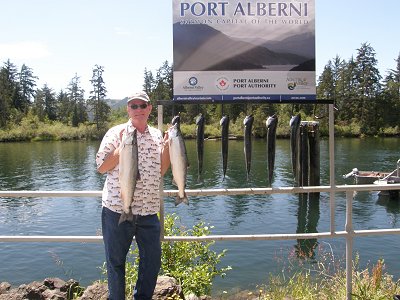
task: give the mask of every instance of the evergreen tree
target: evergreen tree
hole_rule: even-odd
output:
[[[169,65],[168,61],[165,61],[161,67],[157,71],[155,79],[152,72],[145,69],[144,86],[143,84],[144,91],[148,93],[151,99],[155,101],[160,100],[172,100],[173,96],[173,83],[172,79],[173,77],[173,73],[172,66]],[[164,106],[164,115],[176,114],[175,109],[177,107]],[[156,110],[153,111],[151,118],[156,121]],[[178,109],[178,111],[182,111],[181,106]],[[153,105],[157,105],[154,102]],[[168,123],[171,120],[167,120]]]
[[[80,77],[78,77],[76,73],[70,82],[70,83],[67,89],[69,93],[67,93],[72,105],[72,126],[76,127],[80,124],[88,120],[86,109],[86,104],[84,98],[84,90],[80,86]]]
[[[379,128],[379,121],[377,117],[378,101],[378,96],[381,90],[380,82],[381,78],[377,65],[376,55],[374,50],[368,43],[363,43],[359,49],[357,49],[358,53],[356,57],[357,91],[360,105],[358,113],[362,133],[370,133],[375,134]]]
[[[45,105],[45,92],[46,84],[42,89],[38,89],[35,94],[33,109],[34,114],[38,117],[40,121],[44,121],[46,116]]]
[[[339,105],[339,119],[348,122],[346,123],[351,123],[354,118],[357,123],[357,115],[359,108],[359,100],[356,91],[356,63],[353,57],[351,57],[348,62],[344,62],[343,68],[341,70],[339,79],[336,90],[337,90],[337,94],[336,98]]]
[[[149,96],[155,88],[155,82],[154,77],[151,71],[148,71],[146,67],[144,73],[144,80],[143,89]]]
[[[26,113],[28,109],[31,105],[31,101],[34,97],[35,95],[36,79],[38,79],[38,77],[34,76],[33,73],[32,69],[23,64],[20,71],[19,75],[20,97],[21,102],[19,105],[18,109]]]
[[[44,109],[46,117],[50,120],[53,121],[57,120],[57,106],[56,99],[54,91],[45,84],[43,88],[44,98]]]
[[[18,102],[18,80],[17,82],[18,75],[16,66],[8,60],[4,64],[0,71],[0,127],[5,127],[8,122],[16,115],[15,102]]]
[[[320,99],[334,99],[335,95],[335,83],[333,78],[334,78],[332,67],[332,62],[329,60],[327,65],[325,65],[324,69],[321,75],[319,76],[317,90],[317,98]]]
[[[385,118],[385,125],[394,127],[399,125],[398,117],[400,114],[400,52],[396,60],[396,69],[390,69],[388,73],[383,82],[383,101],[382,105],[383,109],[382,114]]]
[[[57,104],[57,112],[58,120],[65,124],[67,124],[71,121],[72,111],[73,107],[67,93],[65,93],[62,89],[57,96],[56,102]]]
[[[93,91],[90,91],[91,96],[89,98],[89,103],[90,111],[92,111],[94,115],[94,119],[98,130],[108,120],[110,113],[110,108],[104,100],[106,96],[107,91],[103,79],[102,75],[104,71],[104,67],[97,65],[94,66],[92,78],[90,81],[93,87]]]

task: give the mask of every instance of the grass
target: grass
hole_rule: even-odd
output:
[[[221,295],[218,299],[249,299],[274,300],[346,300],[346,273],[342,263],[337,261],[332,252],[325,252],[318,261],[309,260],[307,256],[286,259],[286,266],[279,275],[270,275],[268,283],[259,287],[256,291],[234,295]],[[400,282],[395,280],[392,275],[385,272],[385,264],[383,259],[379,259],[372,266],[368,266],[363,269],[359,268],[359,257],[357,254],[353,263],[352,284],[352,299],[359,300],[385,300],[393,299],[393,295],[400,294]]]

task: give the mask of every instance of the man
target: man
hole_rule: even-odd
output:
[[[160,207],[159,187],[161,179],[170,164],[167,133],[163,140],[162,134],[159,130],[146,124],[152,108],[149,97],[145,92],[137,92],[127,99],[128,122],[112,127],[104,136],[96,156],[97,170],[101,173],[107,173],[102,195],[102,230],[105,247],[109,295],[109,300],[125,300],[125,267],[126,257],[134,236],[139,250],[139,261],[138,278],[135,286],[134,299],[139,300],[151,299],[154,291],[161,262],[160,225],[157,214]],[[133,221],[125,221],[118,225],[122,211],[121,188],[119,180],[119,157],[121,141],[124,132],[129,133],[137,129],[138,161],[139,176],[136,181],[136,186],[131,206],[132,212],[134,216]]]

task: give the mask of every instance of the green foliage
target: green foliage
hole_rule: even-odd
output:
[[[292,256],[282,259],[286,264],[280,275],[270,275],[269,281],[268,285],[262,286],[259,299],[268,300],[282,300],[286,299],[307,300],[327,300],[346,299],[346,274],[343,262],[337,261],[332,251],[326,252],[321,249],[321,252],[319,261],[309,261],[303,257],[300,258]],[[353,299],[373,300],[392,299],[393,295],[400,293],[400,289],[399,282],[394,281],[392,276],[384,272],[385,266],[383,260],[378,260],[376,264],[371,267],[367,266],[364,270],[359,270],[359,257],[357,254],[353,263],[352,288],[352,295]]]
[[[221,253],[217,253],[211,249],[215,241],[162,241],[162,261],[160,275],[167,275],[175,278],[180,284],[185,295],[193,293],[198,296],[211,294],[212,280],[217,276],[225,276],[230,267],[217,267],[225,253],[225,249]],[[174,214],[170,215],[166,215],[164,221],[165,236],[181,236],[185,237],[192,236],[208,236],[211,232],[211,227],[202,222],[193,225],[192,229],[187,229],[179,224],[179,218]],[[139,263],[138,252],[137,247],[132,247],[127,257],[126,270],[126,293],[130,298],[133,293],[133,289],[137,279],[137,271]],[[106,275],[106,269],[104,264],[101,271]]]
[[[199,241],[183,242],[185,241],[172,242],[164,241],[162,247],[163,252],[162,261],[162,273],[176,278],[180,283],[185,294],[193,293],[198,296],[211,294],[212,281],[215,276],[226,276],[225,272],[231,269],[227,267],[218,268],[217,266],[220,262],[221,258],[226,254],[226,249],[219,254],[209,249],[214,243],[214,241]],[[179,226],[179,218],[173,214],[165,217],[165,235],[169,236],[173,235],[178,236],[208,236],[211,232],[211,228],[202,222],[195,224],[191,230],[186,230],[181,226]]]
[[[395,60],[398,64],[392,69],[388,70],[383,80],[377,66],[376,53],[370,44],[362,43],[356,54],[346,61],[338,55],[328,62],[318,79],[317,90],[317,99],[333,99],[338,109],[335,113],[336,133],[340,136],[392,135],[399,135],[397,128],[400,111],[400,54]],[[19,73],[14,64],[8,60],[0,69],[0,128],[6,128],[18,124],[32,109],[42,122],[47,120],[58,121],[76,127],[88,121],[88,111],[91,111],[99,131],[126,121],[126,112],[122,110],[110,114],[109,107],[104,100],[107,91],[103,78],[104,67],[95,65],[91,82],[93,90],[89,99],[84,99],[84,91],[80,85],[80,78],[75,74],[64,92],[62,90],[56,95],[49,86],[35,90],[37,78],[28,66],[23,65]],[[292,115],[300,112],[303,120],[314,120],[314,115],[320,116],[320,135],[325,137],[328,133],[327,110],[325,105],[300,104],[239,103],[235,104],[176,104],[164,106],[164,124],[168,123],[179,111],[182,124],[193,124],[196,116],[201,113],[206,117],[206,137],[219,136],[219,121],[222,115],[230,115],[230,134],[239,137],[243,135],[242,121],[246,115],[253,114],[255,118],[253,129],[254,136],[264,138],[266,133],[265,119],[273,114],[277,114],[279,119],[277,131],[277,137],[287,137],[289,133],[289,120]],[[172,65],[165,61],[155,74],[145,68],[143,89],[149,94],[154,106],[156,100],[171,100],[173,96],[173,88]],[[20,132],[14,131],[11,135],[2,133],[4,140],[28,140],[32,138],[21,130]],[[153,109],[150,119],[152,124],[157,124],[157,110]],[[184,134],[187,138],[193,137],[193,131],[188,129]],[[43,139],[48,135],[43,134]]]
[[[59,122],[51,122],[48,120],[40,121],[38,116],[28,112],[28,115],[22,119],[19,126],[11,125],[7,128],[3,130],[0,130],[0,142],[32,141],[69,140],[98,140],[102,138],[107,129],[105,128],[98,130],[95,124],[81,124],[77,127],[72,127]]]

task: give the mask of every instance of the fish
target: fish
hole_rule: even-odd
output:
[[[300,173],[299,175],[300,169],[300,128],[301,118],[300,114],[291,117],[289,124],[290,126],[290,140],[291,156],[291,160],[293,176],[295,183],[296,186],[299,186],[300,182]]]
[[[132,215],[131,205],[136,187],[136,183],[138,179],[140,179],[138,164],[138,152],[137,135],[137,131],[135,128],[132,132],[128,133],[125,131],[122,137],[122,139],[119,157],[119,180],[121,192],[121,197],[123,204],[123,211],[120,217],[118,224],[120,224],[125,221],[129,221],[132,222],[134,218],[133,213]]]
[[[229,116],[226,115],[221,118],[220,122],[221,128],[221,149],[222,153],[223,171],[223,179],[225,179],[227,167],[228,149],[228,145],[229,125],[229,120],[230,122]]]
[[[171,122],[172,125],[178,124],[178,126],[177,126],[180,131],[180,116],[179,114],[175,116],[174,116]]]
[[[168,133],[169,139],[168,138],[169,147],[169,152],[171,164],[172,173],[173,177],[173,182],[178,188],[178,194],[175,201],[175,205],[182,203],[189,204],[187,196],[185,191],[187,174],[188,162],[186,148],[182,135],[177,123],[168,129]]]
[[[196,119],[196,142],[197,148],[198,168],[198,175],[199,179],[201,174],[202,174],[203,168],[204,146],[204,127],[205,119],[204,117],[201,113]]]
[[[276,131],[278,122],[278,118],[275,114],[273,115],[268,117],[266,121],[267,133],[267,157],[268,177],[269,183],[271,186],[273,177],[275,160],[276,140]]]
[[[299,182],[299,186],[309,186],[309,164],[310,160],[309,153],[309,148],[308,127],[308,122],[304,121],[303,120],[300,124],[300,152],[299,157],[300,163]]]
[[[248,116],[246,116],[243,122],[244,126],[244,149],[245,161],[247,177],[247,181],[249,178],[250,171],[251,165],[252,143],[252,127],[254,120],[253,114]]]

